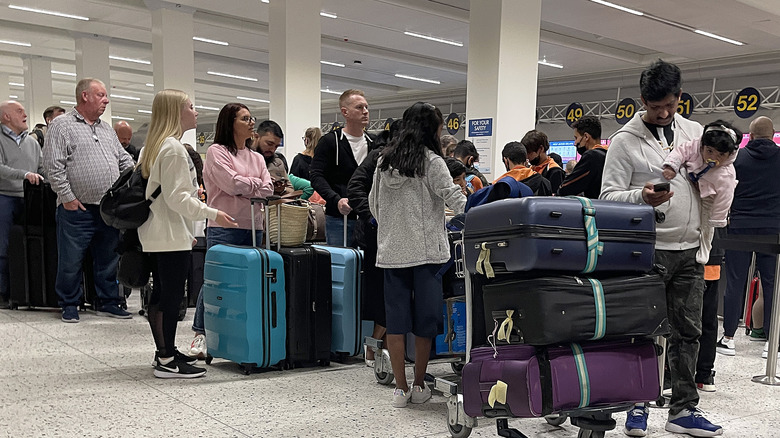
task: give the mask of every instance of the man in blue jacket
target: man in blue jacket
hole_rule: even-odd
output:
[[[729,235],[777,235],[780,231],[780,188],[777,184],[777,173],[780,168],[780,147],[772,141],[774,130],[771,118],[762,116],[755,119],[750,126],[750,142],[739,152],[734,164],[738,182],[735,192],[730,214],[730,222],[727,229]],[[751,253],[728,250],[726,254],[726,266],[727,286],[724,298],[724,336],[717,342],[717,353],[733,356],[735,352],[733,337],[736,331],[751,257]],[[756,253],[756,267],[760,271],[764,297],[764,334],[769,333],[775,277],[775,266],[776,256]],[[762,357],[767,358],[766,348]]]

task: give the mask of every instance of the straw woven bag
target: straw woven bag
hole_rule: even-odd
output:
[[[304,201],[299,201],[279,203],[273,201],[269,203],[269,224],[268,224],[271,243],[276,245],[281,235],[281,246],[290,247],[301,246],[306,239],[309,216],[309,205]],[[279,230],[279,223],[281,223],[281,230]]]

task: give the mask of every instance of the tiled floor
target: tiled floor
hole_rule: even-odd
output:
[[[439,437],[448,437],[445,398],[437,394],[426,404],[397,410],[390,406],[391,388],[377,384],[372,372],[360,362],[286,371],[274,371],[244,376],[235,364],[215,359],[204,378],[188,381],[155,379],[152,374],[153,343],[145,318],[136,314],[132,320],[115,320],[84,313],[79,324],[62,324],[56,311],[20,311],[0,310],[0,436],[13,437]],[[701,405],[712,421],[723,425],[727,437],[780,437],[780,388],[751,383],[750,377],[764,372],[766,361],[760,358],[762,343],[749,342],[740,332],[737,338],[737,357],[718,356],[716,362],[718,392],[701,394]],[[576,437],[579,430],[568,422],[561,427],[548,426],[542,419],[512,420],[509,424],[531,437]],[[674,436],[663,431],[666,410],[653,407],[650,417],[650,436]],[[470,435],[474,437],[495,437],[495,422],[483,419]],[[179,327],[178,345],[186,346],[191,339],[190,325],[193,309]],[[440,364],[430,367],[432,373],[439,376],[451,373],[449,365]],[[624,414],[617,414],[618,429],[606,433],[608,437],[621,437]],[[131,311],[138,311],[137,292],[131,298]]]

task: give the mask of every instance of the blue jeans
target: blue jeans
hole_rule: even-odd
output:
[[[58,251],[58,268],[55,288],[59,298],[59,303],[62,308],[69,306],[78,306],[80,302],[82,278],[82,263],[87,250],[91,251],[94,269],[94,280],[97,297],[102,305],[118,305],[121,301],[117,278],[117,268],[119,255],[116,251],[119,239],[118,230],[105,224],[102,219],[97,205],[85,205],[86,211],[79,210],[70,211],[59,205],[56,212]]]
[[[725,255],[726,261],[725,266],[727,283],[724,298],[724,334],[732,338],[737,330],[738,322],[741,317],[742,304],[744,299],[751,256],[750,252],[727,250]],[[776,256],[762,253],[756,253],[756,268],[760,273],[764,303],[764,332],[768,334],[771,323],[771,317],[774,289]],[[777,235],[779,230],[770,228],[762,229],[741,229],[728,227],[728,236],[737,235]]]
[[[8,265],[8,252],[10,231],[14,223],[14,219],[20,215],[24,207],[24,202],[23,197],[17,197],[4,195],[0,195],[0,297],[7,298],[10,296],[10,275]],[[24,275],[18,272],[13,275]]]
[[[335,217],[326,215],[326,241],[328,245],[335,246],[345,246],[344,237],[344,221],[343,217]],[[356,220],[352,219],[347,220],[347,239],[346,246],[353,247],[355,246],[353,242],[354,231]]]
[[[236,229],[217,227],[207,227],[206,232],[207,246],[207,250],[213,246],[219,244],[226,244],[248,246],[252,246],[252,237],[251,230],[247,229]],[[201,287],[198,298],[192,326],[192,330],[199,334],[205,334],[204,313],[203,290]],[[260,246],[263,238],[263,230],[256,230],[256,237],[257,245]]]

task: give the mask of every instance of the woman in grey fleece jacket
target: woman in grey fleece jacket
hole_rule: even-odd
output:
[[[432,396],[424,381],[431,344],[442,319],[442,282],[436,275],[441,266],[450,259],[449,246],[446,234],[444,210],[445,204],[457,213],[463,212],[466,200],[459,186],[455,185],[441,156],[439,139],[443,123],[442,113],[431,104],[418,102],[404,112],[402,130],[382,153],[369,197],[369,207],[378,224],[378,246],[376,267],[385,268],[385,298],[387,322],[387,339],[396,385],[393,397],[393,407],[405,407],[410,399],[412,403],[424,403]],[[409,331],[415,334],[415,378],[411,391],[405,377],[404,362],[405,336]]]

